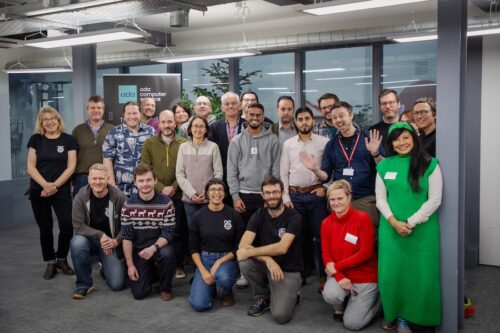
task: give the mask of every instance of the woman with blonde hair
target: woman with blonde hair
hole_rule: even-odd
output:
[[[368,214],[362,211],[355,210],[351,205],[352,191],[350,183],[345,180],[337,180],[330,185],[327,191],[327,196],[332,212],[321,224],[321,240],[323,261],[325,266],[325,271],[328,277],[322,293],[325,301],[334,307],[333,317],[335,321],[343,322],[345,328],[352,330],[359,330],[366,326],[377,313],[380,307],[379,303],[377,277],[377,259],[374,252],[374,230],[372,222]]]
[[[41,108],[38,115],[35,129],[36,133],[31,136],[28,143],[27,171],[31,178],[29,193],[29,197],[36,222],[40,230],[40,238],[43,260],[48,264],[43,275],[44,279],[52,279],[59,268],[66,275],[73,275],[74,271],[68,264],[66,259],[68,254],[70,241],[73,234],[72,219],[72,200],[69,180],[75,170],[76,160],[77,142],[71,135],[64,133],[64,122],[60,114],[53,107],[47,106]],[[58,250],[54,250],[52,209],[57,217],[59,227],[58,244]]]

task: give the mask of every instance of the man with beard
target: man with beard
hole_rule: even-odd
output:
[[[123,124],[117,126],[110,130],[106,137],[102,147],[103,153],[103,163],[106,167],[108,171],[109,179],[110,184],[117,187],[129,196],[138,192],[134,185],[133,170],[140,163],[143,144],[147,139],[155,134],[155,130],[151,127],[140,122],[141,116],[138,104],[134,102],[127,102],[124,106]]]
[[[242,273],[251,285],[255,302],[248,309],[248,315],[259,316],[270,308],[273,319],[280,324],[284,324],[292,319],[295,306],[300,302],[301,272],[303,268],[301,243],[301,216],[294,210],[283,205],[282,197],[284,189],[283,183],[278,179],[273,177],[266,180],[262,183],[261,194],[266,204],[265,208],[258,209],[250,220],[240,242],[237,256]]]
[[[158,180],[155,186],[155,190],[169,197],[173,202],[175,207],[176,229],[176,239],[174,245],[176,252],[177,267],[175,276],[178,278],[185,278],[183,257],[184,258],[182,243],[187,247],[187,240],[188,234],[183,202],[181,201],[182,193],[178,185],[176,178],[176,165],[179,146],[187,140],[183,138],[175,135],[176,125],[175,116],[173,112],[169,110],[163,110],[159,116],[159,122],[160,130],[158,134],[147,139],[143,146],[141,162],[151,166],[157,176]]]
[[[291,96],[280,96],[277,101],[277,112],[279,120],[278,123],[272,125],[272,130],[274,134],[278,135],[279,139],[281,145],[288,139],[296,135],[297,134],[297,130],[293,123],[294,106],[294,102]]]
[[[269,124],[263,123],[264,119],[264,107],[258,103],[254,103],[248,108],[247,123],[247,127],[230,142],[228,150],[227,171],[227,179],[233,201],[233,206],[236,211],[241,214],[245,223],[248,223],[250,218],[256,210],[262,207],[264,203],[260,194],[260,184],[267,178],[271,176],[279,178],[279,162],[281,150],[278,138],[272,132]]]
[[[175,209],[171,200],[163,194],[155,192],[155,186],[157,179],[151,166],[141,163],[134,171],[134,180],[139,193],[127,200],[122,209],[121,220],[124,256],[126,260],[128,276],[131,281],[131,290],[135,299],[142,299],[151,294],[152,288],[152,281],[151,270],[154,264],[158,267],[160,278],[160,294],[162,300],[167,301],[172,300],[172,280],[175,269],[175,254],[171,244],[174,237],[175,225]]]
[[[379,102],[380,110],[384,118],[378,123],[370,127],[370,130],[378,130],[382,138],[382,146],[385,148],[387,141],[389,127],[395,122],[397,122],[399,118],[400,101],[399,100],[398,94],[395,90],[389,89],[385,89],[380,92],[379,97]]]
[[[330,93],[324,93],[318,100],[318,106],[322,115],[325,119],[323,121],[316,123],[313,129],[313,133],[330,139],[334,137],[337,133],[337,130],[334,125],[332,120],[331,111],[332,107],[339,99],[336,94]]]
[[[140,105],[141,118],[141,122],[154,128],[156,132],[159,132],[160,128],[159,127],[159,123],[158,119],[154,117],[156,108],[156,102],[154,98],[143,98]]]
[[[312,133],[314,122],[312,110],[306,107],[297,109],[295,113],[295,125],[299,134],[287,140],[283,145],[280,163],[280,173],[284,186],[283,202],[285,206],[296,209],[302,216],[302,250],[304,262],[304,268],[303,279],[304,283],[307,276],[313,271],[315,264],[314,254],[316,250],[320,280],[318,291],[321,292],[326,281],[326,276],[322,262],[320,237],[321,223],[327,215],[325,193],[322,183],[315,174],[301,163],[301,156],[305,154],[312,155],[321,163],[325,147],[329,139]]]
[[[318,179],[323,181],[344,179],[352,184],[352,206],[356,209],[368,213],[376,230],[378,225],[378,213],[375,200],[375,188],[376,164],[382,160],[383,149],[381,145],[382,139],[376,129],[367,133],[353,124],[353,117],[352,106],[346,102],[340,101],[335,103],[332,109],[332,119],[338,131],[337,135],[327,143],[322,160],[320,165],[316,156],[309,154],[303,154],[302,161],[307,168],[314,172]]]

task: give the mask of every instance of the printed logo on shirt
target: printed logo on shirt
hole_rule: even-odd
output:
[[[286,228],[280,228],[278,232],[278,236],[281,238],[282,238],[286,231]]]
[[[224,228],[227,230],[231,230],[232,226],[232,221],[230,220],[224,220]]]
[[[105,216],[109,218],[109,207],[106,207],[105,210]]]
[[[59,153],[63,153],[64,151],[64,146],[57,146],[57,152]]]

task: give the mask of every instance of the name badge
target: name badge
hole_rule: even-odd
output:
[[[344,168],[343,171],[343,175],[346,176],[353,176],[354,174],[354,169],[352,168]]]
[[[257,155],[258,151],[257,147],[251,147],[251,155]]]
[[[345,240],[346,241],[352,244],[356,245],[358,238],[358,237],[351,234],[350,233],[346,233]]]
[[[384,179],[391,180],[395,180],[397,176],[397,172],[386,172],[384,176]]]

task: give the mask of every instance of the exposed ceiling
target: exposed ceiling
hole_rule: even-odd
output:
[[[11,47],[3,38],[18,34],[17,38],[24,39],[26,35],[34,32],[55,30],[73,34],[79,28],[84,30],[94,30],[119,24],[136,25],[140,28],[171,36],[172,44],[170,48],[173,52],[180,53],[235,48],[248,46],[257,47],[263,50],[274,50],[287,46],[346,42],[363,38],[368,41],[395,32],[414,29],[435,29],[437,16],[437,0],[337,15],[312,16],[299,11],[303,3],[308,3],[314,0],[249,0],[242,2],[231,0],[148,0],[141,1],[123,0],[23,0],[0,1],[0,47]],[[111,58],[110,53],[137,52],[136,57],[147,59],[153,51],[159,53],[163,47],[153,47],[151,41],[138,40],[134,42],[111,42],[98,45],[98,56]],[[498,19],[498,13],[493,5],[491,16],[485,9],[485,2],[490,0],[469,0],[469,18],[478,17],[486,22]],[[181,28],[170,27],[171,11],[190,8],[189,14],[189,26]],[[40,50],[32,51],[23,50],[23,54],[40,56]],[[57,11],[49,13],[32,13],[38,9]],[[47,56],[55,51],[44,51]]]

